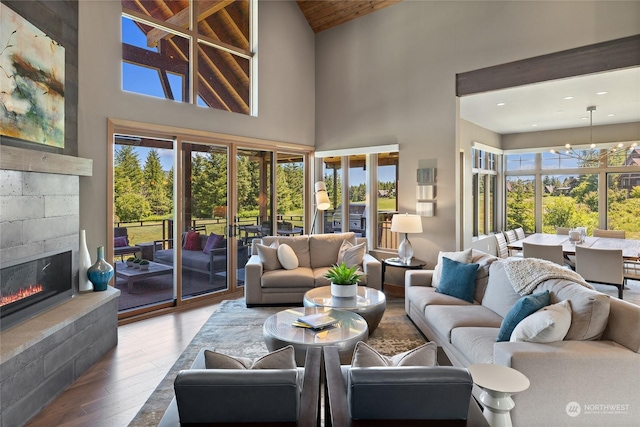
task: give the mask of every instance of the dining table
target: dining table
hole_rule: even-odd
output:
[[[524,242],[542,245],[562,245],[564,255],[575,255],[575,250],[576,246],[580,246],[601,249],[622,249],[624,260],[636,261],[640,260],[640,240],[634,239],[623,239],[587,236],[582,242],[573,242],[568,235],[564,235],[540,233],[534,233],[522,239],[517,240],[507,244],[508,250],[522,251]]]

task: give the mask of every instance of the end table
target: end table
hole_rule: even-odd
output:
[[[474,383],[483,389],[479,399],[484,408],[484,415],[491,427],[512,427],[510,412],[515,405],[511,396],[516,393],[524,391],[529,388],[530,382],[528,378],[520,372],[512,368],[506,366],[493,364],[475,364],[468,367]]]
[[[382,260],[382,290],[384,290],[385,276],[387,266],[408,269],[412,270],[425,268],[427,262],[413,258],[412,258],[409,263],[405,263],[400,260],[400,258],[390,258]]]

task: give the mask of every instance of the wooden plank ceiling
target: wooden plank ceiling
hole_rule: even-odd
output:
[[[400,2],[402,0],[368,0],[364,1],[358,0],[296,0],[300,8],[315,34],[341,24]]]

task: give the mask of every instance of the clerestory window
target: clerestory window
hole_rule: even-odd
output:
[[[122,0],[122,90],[161,98],[244,114],[257,115],[256,37],[257,9],[257,0]]]

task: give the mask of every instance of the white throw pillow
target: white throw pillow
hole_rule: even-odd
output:
[[[352,359],[351,367],[371,367],[380,366],[384,367],[411,366],[437,366],[437,345],[433,342],[429,342],[413,349],[390,357],[381,354],[373,348],[364,342],[359,341],[356,345]]]
[[[527,342],[548,343],[562,341],[567,334],[571,325],[571,308],[569,300],[566,300],[559,303],[547,306],[528,316],[518,323],[511,334],[510,341],[513,342],[523,341]]]
[[[275,270],[282,269],[282,265],[278,259],[278,253],[277,249],[279,245],[278,241],[274,241],[270,246],[268,246],[261,244],[256,244],[257,252],[265,270]]]
[[[366,249],[365,246],[365,242],[357,245],[353,245],[350,241],[344,240],[340,248],[338,253],[337,264],[339,265],[343,262],[350,268],[354,266],[358,266],[362,265],[363,260]]]
[[[470,263],[472,259],[472,249],[468,249],[463,251],[457,252],[439,252],[437,264],[436,265],[432,277],[432,287],[437,288],[439,283],[442,272],[442,258],[446,257],[452,260],[464,263]]]
[[[280,263],[284,269],[291,270],[298,268],[299,264],[299,261],[295,252],[289,245],[285,244],[280,244],[277,249],[277,257]]]

